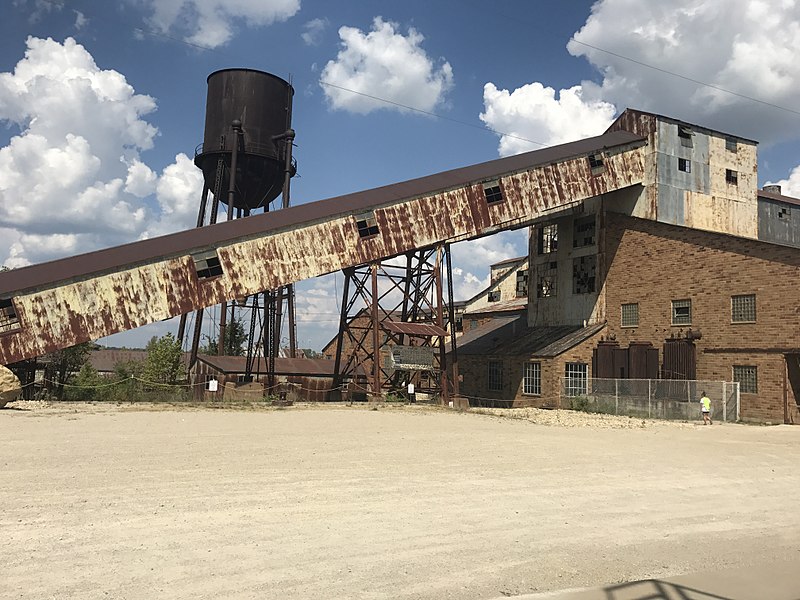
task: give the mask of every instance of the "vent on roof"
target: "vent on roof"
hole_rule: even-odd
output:
[[[604,172],[604,157],[603,153],[593,153],[588,156],[588,159],[593,176]]]
[[[198,279],[205,279],[222,275],[223,271],[216,250],[210,250],[191,255],[194,261]]]
[[[0,334],[13,331],[20,329],[20,325],[14,305],[13,301],[10,299],[0,299]]]
[[[782,191],[781,185],[775,184],[771,184],[769,185],[764,185],[763,187],[763,191],[774,194],[781,195]]]
[[[378,234],[379,230],[375,216],[374,211],[369,211],[369,212],[361,214],[355,217],[359,235],[362,238],[371,237]]]
[[[483,183],[483,188],[486,201],[489,204],[499,202],[503,200],[503,196],[502,191],[497,180],[492,181]]]

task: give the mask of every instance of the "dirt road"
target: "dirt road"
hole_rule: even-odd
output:
[[[621,420],[619,426],[594,426],[591,416],[579,427],[545,426],[525,420],[406,407],[380,409],[333,407],[254,411],[174,409],[144,410],[123,406],[69,405],[48,408],[16,402],[0,412],[0,542],[2,598],[254,598],[488,598],[678,574],[800,556],[799,468],[800,428],[675,425]]]

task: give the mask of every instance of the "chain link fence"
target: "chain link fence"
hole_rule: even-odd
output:
[[[711,401],[711,418],[721,421],[738,421],[740,413],[740,394],[738,382],[686,380],[582,379],[578,384],[571,378],[561,378],[561,407],[592,412],[646,418],[687,421],[701,419],[700,399],[704,391]]]

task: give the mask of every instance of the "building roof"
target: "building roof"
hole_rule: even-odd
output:
[[[148,354],[146,350],[136,349],[113,349],[101,348],[90,353],[88,362],[93,368],[99,372],[114,372],[116,364],[123,363],[144,361]]]
[[[458,353],[466,355],[525,356],[536,358],[551,358],[561,354],[601,331],[606,324],[602,323],[586,327],[576,326],[543,326],[528,328],[524,317],[519,316],[511,318],[496,319],[464,334],[458,341]]]
[[[612,130],[618,122],[633,114],[638,115],[642,115],[686,127],[696,131],[702,131],[708,133],[713,133],[732,138],[745,142],[758,145],[758,141],[731,134],[700,125],[683,121],[677,118],[632,108],[626,108],[609,127],[607,131]]]
[[[335,361],[323,359],[291,358],[275,357],[275,375],[297,375],[331,377],[334,373]],[[198,361],[202,362],[220,372],[226,374],[244,374],[246,370],[246,357],[234,356],[222,356],[198,355]],[[253,375],[266,375],[268,370],[266,359],[262,358],[254,360],[253,369]]]
[[[503,266],[508,264],[520,262],[527,260],[528,256],[524,256],[518,257],[502,260],[489,266],[490,268],[494,268],[499,266]]]
[[[757,193],[759,198],[763,198],[771,200],[785,203],[795,205],[800,205],[800,199],[771,192],[760,189]]]
[[[509,312],[526,310],[528,305],[528,298],[526,296],[503,301],[491,302],[487,305],[471,310],[465,311],[464,315],[468,317],[480,314],[489,314],[501,312]]]

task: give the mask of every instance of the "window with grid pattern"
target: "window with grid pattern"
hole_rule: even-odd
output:
[[[726,183],[733,185],[738,185],[738,172],[730,169],[726,169]]]
[[[556,260],[537,265],[537,297],[541,298],[546,297],[555,297],[557,292],[557,277],[558,273]]]
[[[637,327],[639,324],[639,307],[638,303],[629,303],[627,304],[622,304],[621,311],[621,327]]]
[[[526,297],[528,293],[528,270],[521,270],[516,272],[516,297]]]
[[[733,366],[733,380],[740,383],[740,393],[757,393],[758,389],[757,382],[757,366]]]
[[[491,182],[487,182],[483,184],[485,198],[488,204],[494,203],[502,201],[503,199],[502,191],[497,181],[493,181]]]
[[[691,300],[685,299],[681,300],[672,300],[672,318],[671,325],[689,325],[692,323],[691,304]]]
[[[583,363],[566,363],[565,368],[565,393],[567,397],[584,396],[587,392],[588,365]]]
[[[731,319],[733,323],[756,323],[756,298],[755,294],[749,294],[747,295],[736,295],[731,297]]]
[[[541,395],[541,362],[529,362],[524,364],[523,381],[523,394],[530,395]]]
[[[20,324],[13,303],[11,299],[0,299],[0,333],[2,333],[16,330],[20,328]]]
[[[594,216],[591,217],[583,219],[576,219],[574,222],[573,247],[577,248],[595,245],[595,233],[596,225]]]
[[[539,255],[556,252],[558,240],[558,224],[542,225],[538,230],[537,236],[538,236],[537,252]]]
[[[687,173],[691,173],[691,161],[687,159],[682,158],[678,158],[678,168],[679,170]]]
[[[596,266],[596,255],[590,255],[573,259],[573,294],[582,294],[593,293],[595,290]]]
[[[488,370],[487,389],[490,391],[502,391],[503,387],[503,368],[502,361],[488,361]]]
[[[733,152],[737,152],[738,148],[738,141],[734,138],[726,137],[725,142],[726,150]]]

